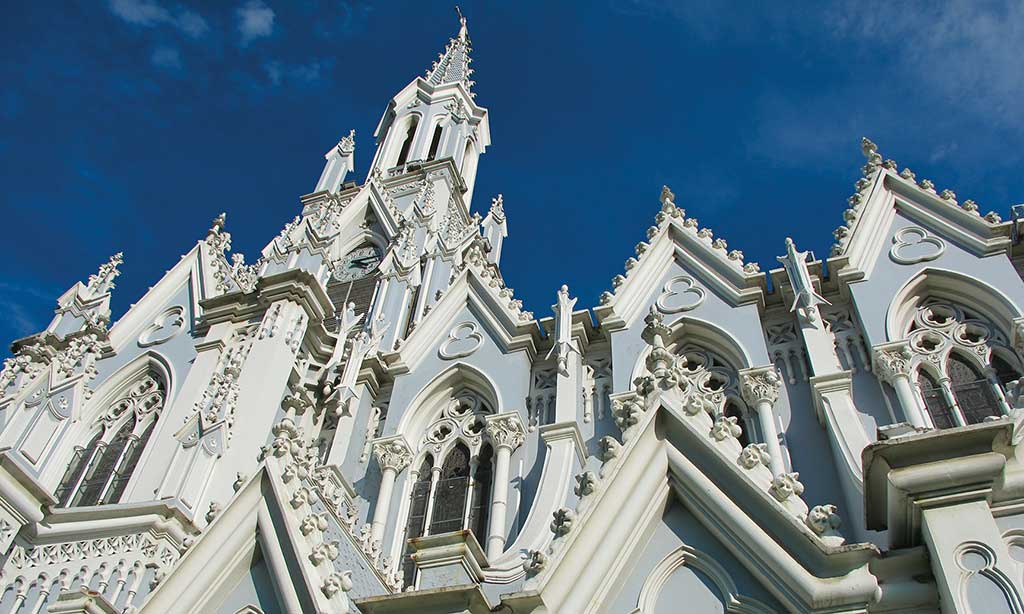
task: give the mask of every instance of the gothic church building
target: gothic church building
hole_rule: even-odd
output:
[[[499,264],[509,225],[500,194],[482,219],[471,207],[477,167],[490,142],[488,111],[473,97],[470,38],[464,21],[432,68],[393,96],[376,130],[376,152],[365,182],[351,181],[355,141],[351,133],[331,148],[315,190],[301,197],[301,209],[251,264],[232,250],[224,215],[119,321],[109,322],[120,253],[58,298],[55,317],[43,332],[15,341],[0,374],[0,614],[76,613],[328,614],[551,614],[1024,612],[1024,294],[1019,227],[899,167],[864,139],[865,164],[826,264],[786,240],[778,268],[764,272],[686,213],[664,187],[652,224],[596,306],[581,309],[564,285],[538,318],[505,285]]]

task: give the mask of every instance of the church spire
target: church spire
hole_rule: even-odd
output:
[[[470,91],[474,82],[469,78],[473,72],[469,65],[472,61],[470,54],[472,47],[471,40],[468,34],[467,21],[458,6],[456,8],[460,22],[460,28],[457,36],[449,40],[444,52],[440,54],[438,59],[427,73],[427,81],[435,86],[451,83],[462,83],[471,96],[476,96]]]

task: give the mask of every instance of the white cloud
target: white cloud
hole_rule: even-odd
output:
[[[1024,3],[1014,1],[982,3],[965,0],[954,0],[946,3],[914,2],[897,8],[889,4],[858,3],[854,6],[842,6],[825,17],[825,22],[832,35],[841,41],[864,45],[885,54],[900,71],[903,78],[918,84],[924,92],[951,106],[1018,129],[1024,129],[1024,118],[1018,108],[1024,93],[1024,72],[1020,68],[1024,52]]]
[[[275,86],[281,85],[286,81],[296,85],[308,85],[319,81],[324,70],[329,69],[332,65],[331,61],[314,60],[304,64],[287,64],[276,60],[264,63],[264,69],[271,84]]]
[[[274,11],[260,0],[250,0],[235,11],[242,45],[247,45],[254,40],[269,36],[273,33],[275,15]]]
[[[155,0],[109,0],[109,6],[112,13],[128,23],[144,27],[154,27],[162,25],[169,25],[194,38],[200,37],[208,32],[209,27],[205,19],[199,13],[177,6],[173,12]]]
[[[179,70],[182,66],[181,54],[177,48],[169,46],[157,46],[154,50],[151,56],[151,64],[159,68]]]

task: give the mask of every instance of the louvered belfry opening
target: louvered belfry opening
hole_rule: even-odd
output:
[[[343,313],[349,303],[354,303],[356,314],[367,314],[372,302],[378,279],[378,275],[374,274],[363,278],[347,282],[336,280],[329,282],[326,288],[327,293],[337,314]],[[337,332],[339,324],[337,318],[328,318],[325,322],[326,328],[331,332]]]

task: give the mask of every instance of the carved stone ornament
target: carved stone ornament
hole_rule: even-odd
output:
[[[804,523],[816,534],[820,536],[839,529],[841,525],[841,520],[838,514],[838,510],[837,506],[830,504],[825,505],[818,505],[809,510]]]
[[[901,229],[895,233],[892,240],[893,246],[890,251],[890,257],[895,263],[907,265],[934,260],[943,254],[946,248],[945,242],[941,239],[930,234],[923,228],[912,226]]]
[[[744,447],[739,456],[738,463],[744,468],[750,470],[760,465],[768,466],[770,461],[770,456],[767,450],[767,444],[763,443],[752,443]]]
[[[543,569],[547,562],[547,556],[542,552],[538,550],[530,550],[527,554],[523,564],[524,571],[528,573],[537,573]]]
[[[737,423],[737,418],[734,416],[726,416],[722,415],[717,417],[711,430],[710,436],[717,441],[723,441],[730,438],[738,438],[742,433],[742,429]]]
[[[700,287],[692,277],[685,275],[681,275],[673,278],[664,284],[662,292],[656,301],[657,308],[663,313],[672,314],[694,309],[702,304],[707,296],[704,289]]]
[[[752,407],[764,402],[774,404],[778,398],[779,388],[782,380],[774,366],[741,370],[739,374],[741,385],[741,391],[745,402]]]
[[[518,414],[510,412],[486,417],[486,431],[493,445],[497,448],[505,447],[512,451],[516,449],[524,442],[526,431]]]
[[[598,458],[604,462],[607,462],[615,458],[619,455],[622,445],[618,440],[611,436],[603,436],[598,442]]]
[[[374,455],[382,469],[391,469],[396,472],[400,472],[412,462],[412,454],[409,447],[401,436],[397,436],[375,441],[373,445],[373,451]]]
[[[564,507],[556,510],[553,514],[553,519],[550,527],[556,538],[567,535],[571,531],[576,518],[575,511]]]
[[[780,502],[784,502],[791,497],[795,496],[797,497],[801,496],[804,490],[804,486],[799,480],[799,473],[794,472],[792,473],[784,473],[776,476],[771,485],[768,491]]]
[[[148,347],[164,343],[178,335],[184,328],[185,320],[184,316],[185,308],[181,306],[172,306],[164,311],[155,318],[150,326],[141,333],[138,339],[138,346],[143,347]]]
[[[475,322],[467,321],[455,325],[450,331],[448,336],[439,348],[438,353],[441,359],[450,360],[466,357],[472,354],[480,348],[484,340],[483,336]]]
[[[577,484],[574,488],[574,492],[577,496],[582,498],[590,495],[595,492],[597,484],[597,477],[592,471],[587,471],[575,476]]]
[[[879,377],[890,384],[899,377],[909,377],[911,370],[911,361],[913,354],[907,341],[899,341],[873,347],[873,369]]]

